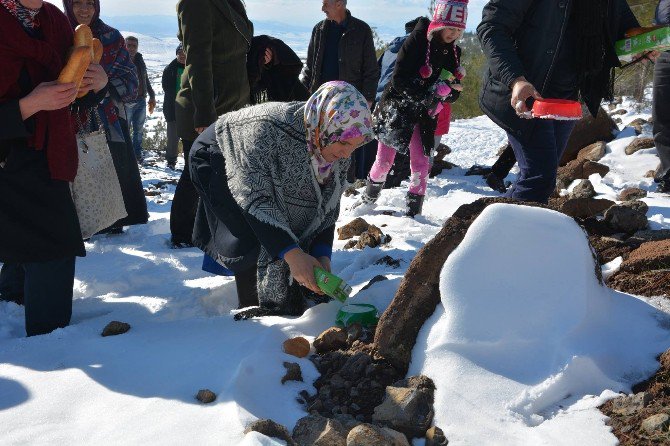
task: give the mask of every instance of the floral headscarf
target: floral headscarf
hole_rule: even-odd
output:
[[[24,6],[17,0],[0,0],[0,4],[4,7],[21,22],[22,26],[27,29],[32,29],[39,28],[39,21],[36,17],[40,10],[40,8],[34,9],[28,8]]]
[[[316,179],[320,184],[324,184],[330,175],[333,166],[322,157],[321,150],[332,143],[364,136],[363,145],[373,139],[371,112],[363,95],[354,87],[346,82],[338,81],[332,81],[324,84],[310,97],[306,104],[304,113],[305,125],[307,132],[307,145]]]

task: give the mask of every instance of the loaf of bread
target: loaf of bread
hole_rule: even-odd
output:
[[[92,48],[93,35],[91,30],[89,26],[83,24],[79,25],[75,28],[74,39],[74,47],[89,46],[87,47]]]
[[[92,63],[94,63],[98,64],[100,61],[102,57],[103,51],[103,46],[100,40],[96,38],[92,38],[92,46],[93,54]]]
[[[75,83],[78,88],[91,61],[91,52],[89,46],[81,46],[75,48],[69,58],[67,63],[61,72],[58,79],[58,83]]]

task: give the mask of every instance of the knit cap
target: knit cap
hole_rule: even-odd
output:
[[[433,17],[428,29],[428,40],[431,40],[434,32],[438,31],[446,27],[452,27],[461,29],[465,29],[466,25],[468,12],[467,9],[469,0],[437,0],[435,6]]]

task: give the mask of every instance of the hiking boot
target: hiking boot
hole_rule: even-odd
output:
[[[406,198],[408,209],[406,216],[413,217],[421,214],[424,200],[424,196],[412,193],[408,193]]]
[[[486,183],[491,189],[499,192],[503,194],[507,192],[507,188],[504,182],[504,180],[499,177],[494,173],[489,173],[485,178]]]
[[[384,186],[384,182],[374,182],[368,177],[365,190],[361,197],[362,203],[371,204],[376,202]]]
[[[491,167],[481,166],[476,164],[472,166],[465,172],[464,176],[484,176],[488,175],[491,171]]]
[[[670,173],[666,173],[666,174],[661,177],[661,178],[657,180],[657,187],[656,191],[660,193],[670,193]]]

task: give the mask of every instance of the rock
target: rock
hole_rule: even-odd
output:
[[[393,384],[394,387],[401,387],[419,389],[424,389],[432,391],[436,389],[435,385],[432,379],[426,376],[422,375],[414,376],[409,378],[398,381]]]
[[[349,433],[346,440],[346,446],[410,446],[407,438],[402,434],[391,429],[379,427],[370,424],[364,423],[353,428]]]
[[[356,246],[358,242],[357,240],[350,240],[345,244],[344,249],[347,250],[356,248]]]
[[[126,323],[117,321],[112,321],[104,328],[101,334],[104,337],[111,336],[115,336],[123,334],[127,332],[131,329],[130,325]]]
[[[432,422],[434,414],[433,407],[433,396],[432,391],[420,388],[409,388],[388,386],[386,389],[386,396],[382,404],[374,408],[373,421],[383,424],[391,428],[403,433],[410,438],[423,436],[430,426]]]
[[[244,432],[245,435],[253,431],[258,432],[268,437],[275,438],[286,442],[287,446],[295,446],[296,444],[293,440],[288,430],[283,426],[269,419],[260,419],[249,424]]]
[[[628,239],[628,241],[635,242],[641,244],[648,241],[658,241],[663,240],[670,239],[670,229],[663,229],[661,230],[644,230],[636,232],[633,236]]]
[[[619,115],[624,115],[628,113],[628,111],[623,109],[619,109],[610,113],[610,115],[614,116]]]
[[[574,187],[570,195],[570,198],[580,199],[588,199],[592,198],[596,196],[596,192],[590,180],[586,179],[581,181]]]
[[[287,371],[286,375],[281,379],[281,383],[283,384],[288,381],[294,381],[303,382],[303,378],[299,364],[295,363],[284,362],[283,364]]]
[[[613,399],[608,406],[613,413],[626,416],[632,415],[638,411],[648,406],[652,399],[652,395],[645,392],[640,392],[631,396],[625,396]]]
[[[372,362],[372,360],[370,356],[364,353],[357,353],[348,358],[340,370],[340,375],[344,378],[350,380],[355,380],[363,376],[366,369]]]
[[[653,148],[655,145],[653,138],[638,138],[633,141],[626,147],[625,152],[627,155],[631,155],[635,153],[640,150]]]
[[[590,160],[596,162],[603,158],[606,152],[607,144],[603,141],[598,141],[581,149],[577,155],[577,160]]]
[[[626,202],[610,207],[605,213],[604,221],[616,232],[632,233],[646,228],[648,224],[646,214],[648,210],[648,206],[644,202],[638,201]]]
[[[364,291],[368,289],[373,285],[376,283],[387,280],[389,279],[386,276],[382,275],[377,275],[366,284],[360,291]]]
[[[644,243],[638,248],[631,252],[627,259],[621,265],[621,270],[631,273],[639,273],[647,271],[670,269],[670,239],[665,240],[648,242]]]
[[[640,273],[632,273],[621,270],[607,280],[607,285],[611,288],[622,292],[640,296],[655,297],[659,296],[670,297],[670,271],[666,270],[652,271],[647,271]]]
[[[346,446],[347,432],[339,421],[318,415],[310,415],[299,420],[296,424],[292,436],[297,445],[302,446]]]
[[[426,439],[425,446],[447,446],[449,442],[444,433],[439,427],[433,425],[426,433]]]
[[[362,218],[358,217],[349,223],[337,229],[338,235],[338,240],[347,240],[352,238],[358,236],[362,235],[371,226]]]
[[[601,265],[609,262],[619,257],[626,259],[634,247],[629,244],[615,238],[610,237],[590,236],[589,241],[592,247],[596,250],[598,257],[598,261]]]
[[[389,243],[391,241],[391,237],[384,234],[377,226],[373,225],[369,225],[368,229],[362,233],[356,245],[356,249],[363,249],[367,247],[375,248],[381,245]]]
[[[583,115],[582,120],[578,121],[568,141],[559,165],[565,165],[570,161],[575,159],[580,151],[591,144],[601,141],[609,142],[613,140],[615,135],[619,130],[616,124],[610,116],[606,113],[604,109],[600,108],[596,118],[593,118],[585,106],[582,107]]]
[[[579,160],[575,159],[564,166],[559,168],[557,174],[557,184],[565,188],[573,181],[579,179],[588,179],[590,175],[596,173],[603,177],[609,172],[609,167],[599,163],[588,160]]]
[[[655,178],[656,174],[656,171],[654,170],[650,170],[645,173],[644,178]]]
[[[442,143],[440,143],[437,148],[436,151],[434,158],[433,157],[434,161],[440,161],[444,160],[444,157],[452,152],[451,148],[448,146]]]
[[[601,214],[617,203],[606,199],[584,198],[570,198],[560,206],[560,212],[561,212],[574,218],[582,218],[582,219],[595,216]]]
[[[358,420],[350,414],[337,414],[333,416],[333,419],[339,422],[343,427],[345,432],[349,432],[354,428],[363,422]]]
[[[149,197],[158,196],[162,193],[161,192],[160,190],[145,190],[144,193],[144,195]]]
[[[617,125],[621,125],[623,121],[622,120],[621,118],[617,117],[616,116],[613,120]]]
[[[326,352],[347,348],[347,331],[339,327],[331,327],[319,335],[314,341],[314,347],[317,353],[322,354]]]
[[[392,258],[391,256],[387,255],[378,260],[373,264],[378,265],[384,265],[389,266],[395,269],[400,267],[400,260]]]
[[[346,197],[356,196],[360,194],[353,186],[349,186],[344,192],[343,195]]]
[[[286,340],[283,344],[283,351],[288,354],[294,356],[301,358],[305,357],[309,354],[310,350],[310,343],[305,338],[299,337]]]
[[[647,192],[639,188],[627,188],[620,193],[618,197],[618,201],[630,201],[639,200],[647,196]]]
[[[216,399],[216,394],[210,390],[206,389],[202,389],[200,390],[199,390],[196,396],[197,400],[204,404],[209,404],[215,401]]]
[[[641,429],[649,434],[653,434],[667,431],[670,424],[670,415],[664,413],[660,413],[649,417],[644,420],[641,425]]]
[[[648,121],[642,118],[637,118],[629,123],[629,124],[626,126],[631,127],[635,130],[638,135],[642,133],[643,133],[643,127],[648,124]]]
[[[350,344],[359,339],[364,335],[364,329],[360,323],[353,323],[346,328],[347,338],[347,343]]]

